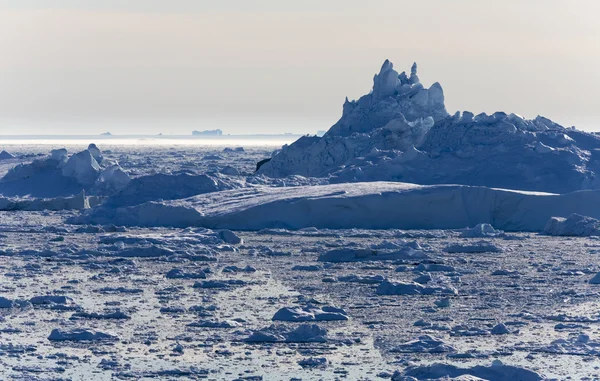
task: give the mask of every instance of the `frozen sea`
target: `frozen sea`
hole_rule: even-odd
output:
[[[461,230],[277,229],[232,232],[193,227],[181,228],[67,224],[80,210],[53,211],[2,211],[0,220],[0,379],[13,380],[197,380],[367,380],[390,379],[395,371],[421,379],[439,378],[431,364],[446,363],[453,375],[468,374],[493,381],[552,379],[600,379],[600,286],[589,282],[599,270],[600,241],[593,237],[550,237],[528,232],[493,232],[470,237]],[[26,163],[64,146],[74,153],[95,142],[106,159],[117,161],[132,178],[159,173],[202,173],[230,166],[238,170],[240,179],[252,176],[257,162],[297,137],[260,137],[246,138],[138,137],[0,138],[0,148],[20,157],[0,162],[0,176],[19,163]]]

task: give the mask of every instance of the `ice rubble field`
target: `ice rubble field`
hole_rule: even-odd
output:
[[[351,197],[358,196],[363,208],[372,208],[362,195],[388,195],[432,191],[428,187],[389,183],[319,186],[306,186],[310,179],[286,179],[295,188],[267,179],[247,181],[255,162],[270,152],[269,148],[224,153],[221,148],[134,148],[103,147],[104,161],[117,157],[122,168],[135,167],[137,177],[156,172],[200,174],[210,170],[204,157],[219,154],[218,168],[234,165],[240,168],[240,176],[215,176],[228,191],[208,193],[186,199],[151,203],[167,210],[157,213],[165,219],[175,206],[202,213],[223,225],[240,220],[242,224],[273,225],[257,231],[210,230],[200,227],[147,227],[121,226],[119,219],[73,225],[66,222],[105,215],[101,206],[90,210],[27,211],[15,210],[0,212],[0,263],[3,279],[0,294],[0,378],[38,380],[65,379],[256,379],[275,380],[364,379],[438,378],[446,375],[497,380],[525,380],[600,377],[597,364],[600,353],[600,286],[590,282],[599,270],[600,241],[592,237],[554,237],[533,233],[504,233],[484,225],[472,230],[379,230],[357,229],[295,226],[284,218],[304,209],[308,214],[295,220],[338,213],[356,204]],[[571,220],[570,231],[585,227],[581,234],[594,234],[595,220]],[[127,193],[113,199],[114,210],[133,210]],[[550,194],[500,191],[512,197],[563,197]],[[565,221],[556,220],[547,227],[563,234]],[[20,156],[43,151],[48,147],[29,147],[19,152]],[[458,187],[446,187],[449,192],[435,208],[446,204]],[[279,215],[283,226],[275,226],[272,209],[284,208]],[[452,219],[467,226],[483,217]],[[336,208],[321,210],[337,198]],[[251,210],[274,201],[272,208]],[[323,222],[348,219],[353,213]]]
[[[600,181],[600,137],[562,126],[542,117],[529,120],[514,114],[447,113],[441,84],[423,87],[414,64],[410,75],[397,72],[387,60],[374,78],[373,91],[356,101],[345,101],[341,119],[323,137],[305,136],[273,153],[273,147],[159,146],[124,145],[54,146],[25,145],[0,147],[0,170],[0,379],[31,380],[188,379],[237,380],[483,380],[600,379]]]

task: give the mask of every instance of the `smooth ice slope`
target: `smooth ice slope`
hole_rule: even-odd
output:
[[[460,184],[561,193],[585,189],[598,189],[600,169],[600,138],[595,135],[563,127],[542,116],[529,120],[516,115],[502,112],[475,115],[467,111],[451,116],[446,112],[442,87],[437,82],[427,89],[420,83],[415,64],[409,76],[397,73],[390,62],[386,61],[375,78],[372,92],[356,101],[345,101],[342,118],[322,137],[306,136],[284,148],[260,168],[259,173],[274,177],[297,175],[318,177],[329,176],[332,182],[399,181],[422,184]]]
[[[480,187],[450,185],[446,186],[424,186],[402,183],[380,182],[365,183],[279,188],[260,186],[210,193],[181,200],[162,202],[151,202],[136,206],[116,208],[110,207],[98,207],[83,215],[72,219],[74,223],[108,224],[146,226],[198,226],[239,230],[257,230],[265,228],[281,228],[298,229],[308,227],[326,228],[409,229],[455,229],[487,223],[506,231],[542,231],[550,217],[584,213],[593,217],[600,217],[600,191],[583,191],[563,195],[505,190]]]

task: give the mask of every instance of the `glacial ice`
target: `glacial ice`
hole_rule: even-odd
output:
[[[116,208],[107,203],[69,220],[70,223],[133,226],[168,226],[177,227],[200,226],[213,229],[256,230],[271,228],[300,229],[309,227],[341,229],[348,228],[385,229],[461,229],[485,222],[505,231],[542,231],[551,216],[569,216],[575,212],[600,219],[600,191],[584,191],[561,195],[466,186],[423,186],[412,184],[385,182],[354,183],[350,188],[345,184],[336,184],[317,186],[281,187],[253,186],[208,193],[180,200],[146,203],[139,205]],[[483,251],[498,251],[501,249],[488,246]],[[480,250],[474,247],[465,251]]]
[[[93,143],[88,148],[69,157],[66,149],[55,149],[51,151],[49,156],[41,159],[36,159],[29,163],[22,163],[9,170],[0,181],[0,195],[16,197],[52,198],[57,197],[66,197],[78,194],[84,191],[93,194],[99,194],[104,195],[113,193],[125,187],[129,183],[130,178],[117,163],[110,163],[106,167],[99,164],[104,162],[101,152]]]
[[[575,213],[566,218],[562,217],[551,217],[548,221],[543,230],[544,234],[556,236],[600,236],[600,220],[590,217],[583,216]]]
[[[294,175],[328,177],[331,182],[398,181],[421,184],[460,184],[512,189],[565,193],[578,190],[600,188],[598,180],[600,137],[570,128],[565,128],[542,116],[529,120],[516,115],[497,112],[491,115],[466,112],[449,115],[444,107],[444,93],[438,82],[427,89],[418,81],[416,64],[409,79],[404,73],[399,75],[387,59],[375,78],[372,92],[356,101],[344,102],[342,118],[322,137],[306,136],[284,148],[260,168],[259,173],[275,177]]]

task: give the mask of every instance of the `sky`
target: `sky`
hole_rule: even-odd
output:
[[[97,134],[109,131],[113,134],[161,134],[188,135],[191,131],[219,128],[230,134],[277,133],[310,133],[327,129],[339,119],[345,97],[356,99],[371,90],[373,76],[388,57],[398,71],[409,70],[415,60],[419,66],[419,76],[426,87],[439,81],[444,89],[448,111],[494,112],[501,110],[532,118],[541,114],[565,125],[600,132],[600,2],[596,0],[301,0],[0,0],[0,134]]]

